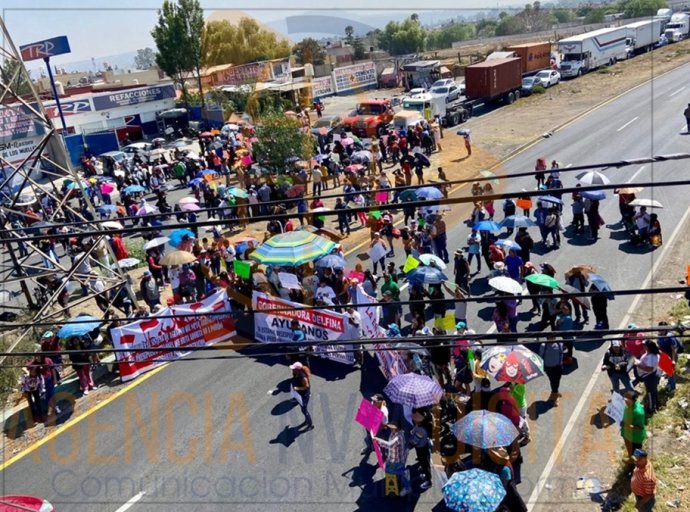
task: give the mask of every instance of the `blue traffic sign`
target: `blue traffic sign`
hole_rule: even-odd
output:
[[[20,46],[20,52],[24,61],[28,61],[40,59],[45,59],[54,56],[69,53],[71,52],[68,40],[66,36],[59,36],[57,37]]]

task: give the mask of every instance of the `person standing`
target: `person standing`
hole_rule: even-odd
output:
[[[609,322],[607,313],[608,299],[604,293],[598,289],[597,285],[591,284],[589,291],[594,293],[591,297],[592,308],[595,318],[596,323],[595,328],[597,330],[609,330]]]
[[[432,234],[436,255],[446,263],[449,263],[449,254],[447,248],[447,243],[446,224],[441,213],[438,214],[432,227]]]
[[[469,264],[461,249],[456,249],[454,256],[454,268],[455,284],[464,291],[469,291],[469,277],[471,272]]]
[[[684,111],[684,116],[686,120],[687,126],[687,133],[690,134],[690,103],[689,103],[687,108]]]
[[[373,273],[376,274],[378,265],[379,266],[380,264],[382,271],[385,270],[385,258],[388,252],[388,249],[385,243],[381,238],[381,232],[376,232],[373,239],[370,244],[370,250],[377,246],[382,246],[383,250],[383,256],[377,260],[373,261]]]
[[[312,170],[312,196],[321,196],[322,188],[322,184],[323,174],[319,165],[315,165]]]
[[[546,218],[548,214],[548,209],[543,206],[542,202],[538,201],[537,203],[537,207],[534,212],[534,217],[540,232],[542,245],[547,245],[547,239],[549,231],[546,226]]]
[[[299,398],[298,402],[300,406],[301,411],[304,416],[304,421],[300,426],[305,425],[307,430],[311,430],[314,428],[312,419],[308,410],[308,406],[311,395],[310,373],[308,368],[298,361],[289,366],[289,368],[292,372],[292,389],[298,394]]]
[[[647,452],[641,449],[636,449],[633,455],[635,465],[630,484],[632,493],[635,495],[635,506],[637,511],[642,512],[650,512],[654,510],[656,500],[655,499],[656,486],[657,482],[654,470],[648,459]]]
[[[472,152],[471,139],[471,133],[469,129],[464,129],[466,130],[462,130],[462,134],[464,141],[465,148],[467,152],[467,157],[471,156]]]
[[[481,258],[480,254],[481,244],[481,237],[476,230],[473,229],[470,234],[467,238],[468,248],[468,257],[467,262],[469,267],[474,257],[476,257],[477,263],[477,273],[481,272]]]
[[[587,279],[583,273],[579,271],[575,271],[568,275],[566,273],[567,279],[567,284],[574,287],[580,292],[584,292],[588,283]],[[572,302],[574,307],[575,317],[575,323],[580,323],[581,317],[584,319],[584,324],[589,323],[589,317],[587,308],[581,305],[577,298],[572,298]]]
[[[431,487],[431,446],[430,433],[432,429],[431,422],[421,411],[414,411],[412,414],[413,426],[409,435],[409,443],[415,450],[420,469],[422,480],[420,487],[423,491]]]
[[[143,274],[140,284],[140,291],[143,299],[151,309],[160,304],[160,294],[158,286],[151,272],[147,270]]]
[[[648,411],[653,414],[658,411],[659,356],[659,349],[654,341],[648,340],[644,343],[645,352],[635,366],[637,379],[644,383],[646,391],[648,403],[647,402]]]
[[[675,365],[678,361],[678,355],[681,350],[682,352],[682,345],[676,336],[673,335],[671,331],[661,332],[658,341],[659,350],[667,355]],[[676,389],[676,378],[675,373],[672,375],[668,375],[666,388],[669,393],[673,394]],[[665,322],[660,322],[659,327],[666,327],[669,325]]]
[[[337,198],[334,210],[338,210],[337,218],[340,232],[342,237],[349,236],[351,233],[348,220],[347,205],[343,202],[342,198]]]
[[[553,403],[554,407],[558,405],[558,399],[562,396],[559,392],[559,388],[562,375],[563,359],[564,347],[562,342],[558,342],[553,336],[549,336],[546,343],[541,344],[539,352],[540,357],[542,357],[544,365],[544,370],[550,382],[551,392],[548,401]]]
[[[387,449],[388,453],[385,472],[390,474],[394,474],[398,476],[402,489],[399,493],[401,497],[408,495],[411,491],[411,483],[407,472],[406,465],[408,454],[408,444],[405,437],[405,433],[400,428],[400,424],[399,420],[393,420],[385,426],[390,432],[389,440],[385,440],[377,437],[376,441]]]
[[[621,431],[621,435],[623,438],[628,458],[627,462],[631,464],[633,454],[635,450],[640,449],[647,436],[646,431],[646,421],[644,407],[638,400],[638,393],[633,390],[627,390],[624,395],[625,406],[623,414],[623,419]]]
[[[613,340],[609,349],[605,354],[602,367],[602,371],[607,371],[610,380],[612,385],[612,391],[616,392],[620,392],[620,385],[623,383],[624,391],[628,391],[633,389],[630,380],[629,373],[629,368],[630,358],[627,352],[623,351],[621,340]]]
[[[37,366],[31,366],[21,378],[20,387],[22,393],[29,405],[32,421],[35,423],[43,422],[45,418],[42,399],[45,395],[45,385],[44,380]]]

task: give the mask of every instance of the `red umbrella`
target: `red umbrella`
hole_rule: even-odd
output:
[[[12,495],[8,496],[0,496],[0,512],[24,512],[28,511],[43,512],[53,512],[55,509],[49,502],[40,498],[32,496],[23,496]]]

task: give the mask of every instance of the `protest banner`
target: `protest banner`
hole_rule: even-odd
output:
[[[406,260],[402,270],[404,274],[409,272],[420,265],[420,263],[416,258],[411,255],[409,255]]]
[[[293,335],[290,325],[293,319],[298,320],[304,331],[306,340],[320,343],[315,349],[315,354],[329,359],[347,364],[354,364],[354,354],[350,352],[342,352],[343,346],[335,344],[325,344],[323,342],[336,341],[344,336],[348,329],[347,324],[347,315],[327,310],[302,310],[302,304],[274,297],[254,290],[252,298],[252,304],[254,311],[255,341],[265,343],[283,343],[292,340]]]
[[[384,417],[384,413],[365,398],[361,400],[355,419],[355,421],[361,425],[366,429],[372,432],[376,433],[379,429]]]
[[[251,264],[247,262],[240,260],[235,259],[233,262],[233,270],[235,274],[239,277],[243,279],[249,280],[251,276]]]
[[[612,392],[611,397],[607,405],[605,410],[605,414],[607,415],[617,423],[622,423],[624,416],[625,402],[623,396],[616,392]]]
[[[297,289],[297,290],[301,289],[301,286],[296,275],[291,273],[283,272],[279,272],[278,276],[281,286],[287,289]]]
[[[229,339],[237,333],[226,293],[222,290],[197,303],[177,305],[161,310],[159,316],[172,316],[172,318],[150,318],[133,322],[124,326],[115,328],[111,331],[114,349],[151,349],[146,351],[136,352],[118,352],[116,356],[118,361],[121,380],[127,382],[167,361],[178,359],[189,353],[188,348],[202,346],[209,346]],[[174,348],[180,350],[158,351],[159,348]],[[213,312],[213,317],[204,314]]]

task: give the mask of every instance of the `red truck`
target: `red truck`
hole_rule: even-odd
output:
[[[351,116],[346,117],[343,121],[343,127],[359,137],[373,137],[384,133],[387,125],[392,122],[394,115],[394,111],[391,101],[387,99],[373,99],[360,102]]]
[[[469,102],[476,103],[480,102],[487,103],[502,101],[510,104],[520,97],[520,92],[522,84],[522,67],[520,58],[500,58],[486,61],[465,67],[465,96]]]

